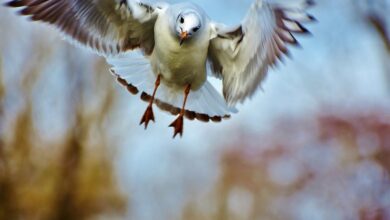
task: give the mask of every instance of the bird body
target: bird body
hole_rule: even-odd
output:
[[[176,7],[172,7],[162,12],[156,21],[155,30],[155,47],[150,59],[153,69],[153,71],[156,75],[161,74],[164,83],[170,88],[181,91],[184,86],[191,84],[191,90],[199,90],[206,80],[207,76],[206,68],[207,54],[209,45],[210,33],[210,29],[204,29],[197,34],[201,35],[188,40],[185,44],[180,45],[177,39],[177,36],[173,34],[171,30],[172,26],[172,18],[171,13],[177,9],[181,8],[180,4]]]
[[[12,7],[21,7],[20,15],[30,16],[31,20],[44,22],[54,25],[74,42],[91,49],[106,58],[117,81],[133,94],[141,93],[141,99],[150,103],[140,121],[147,127],[149,122],[154,120],[152,107],[154,103],[161,109],[180,116],[170,125],[174,128],[174,136],[183,132],[183,117],[205,121],[219,122],[237,111],[234,106],[238,103],[243,102],[254,94],[265,78],[269,68],[275,65],[277,61],[282,59],[282,55],[288,54],[287,44],[299,45],[293,33],[308,33],[301,23],[315,20],[312,16],[306,13],[306,9],[314,3],[310,0],[302,0],[294,6],[287,6],[270,3],[266,0],[255,0],[240,25],[230,27],[212,21],[200,7],[191,3],[170,4],[166,3],[151,3],[140,0],[12,0],[5,5]],[[222,80],[223,96],[208,82],[208,76],[214,76]]]

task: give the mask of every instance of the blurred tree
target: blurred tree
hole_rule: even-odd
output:
[[[45,99],[45,95],[42,91],[37,96],[33,91],[37,87],[48,64],[46,61],[51,57],[55,47],[47,45],[44,39],[37,38],[33,48],[34,56],[26,58],[20,83],[20,88],[23,104],[19,111],[6,116],[10,122],[4,119],[4,100],[11,87],[2,84],[3,74],[3,69],[0,61],[0,219],[37,219],[41,220],[82,219],[97,219],[102,216],[109,217],[123,217],[127,208],[127,200],[118,188],[109,147],[115,144],[109,141],[106,132],[104,122],[115,100],[112,84],[104,83],[109,76],[105,71],[104,61],[95,59],[90,63],[81,63],[76,59],[69,59],[63,60],[70,72],[66,79],[69,84],[67,91],[72,93],[67,101],[69,109],[67,117],[67,133],[55,140],[44,140],[37,128],[42,121],[38,120],[34,112],[37,99]],[[83,83],[88,77],[71,70],[80,69],[79,65],[89,65],[95,73],[92,77],[96,81],[89,81],[90,85],[96,82],[96,86],[84,87]],[[92,98],[97,103],[92,110],[87,107]],[[92,89],[92,93],[103,94],[100,96],[88,96],[88,89]],[[61,51],[71,57],[75,57],[66,48]]]
[[[281,119],[269,132],[258,134],[250,134],[244,133],[231,135],[237,137],[230,146],[229,150],[225,151],[221,159],[221,175],[214,191],[201,201],[191,201],[187,207],[183,219],[218,219],[222,220],[283,219],[342,219],[385,220],[390,219],[390,117],[388,108],[371,110],[358,110],[343,112],[331,109],[312,118]],[[214,201],[206,206],[201,206],[206,201]]]

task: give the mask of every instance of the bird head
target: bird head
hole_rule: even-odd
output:
[[[179,14],[179,15],[176,20],[176,33],[178,37],[181,46],[187,39],[192,38],[192,37],[198,33],[202,26],[201,19],[201,17],[195,12],[190,11],[190,12],[183,13]]]

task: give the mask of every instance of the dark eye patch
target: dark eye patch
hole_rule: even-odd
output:
[[[183,24],[185,20],[184,19],[182,16],[180,19],[180,23],[182,23]]]
[[[194,29],[193,27],[193,32],[197,32],[200,28],[201,27],[195,27]]]

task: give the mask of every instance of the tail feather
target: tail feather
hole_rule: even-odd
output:
[[[111,70],[121,84],[127,87],[134,94],[134,87],[141,93],[141,99],[148,102],[154,89],[154,84],[156,77],[152,70],[148,59],[144,57],[144,55],[137,51],[130,52],[114,56],[106,57],[108,62],[112,66]],[[190,92],[186,106],[185,116],[190,119],[196,119],[202,121],[213,121],[217,122],[230,117],[230,114],[238,111],[234,108],[228,107],[224,99],[207,80],[199,90]],[[184,98],[184,91],[173,90],[163,84],[161,84],[155,96],[155,104],[161,109],[175,115],[179,114]]]

